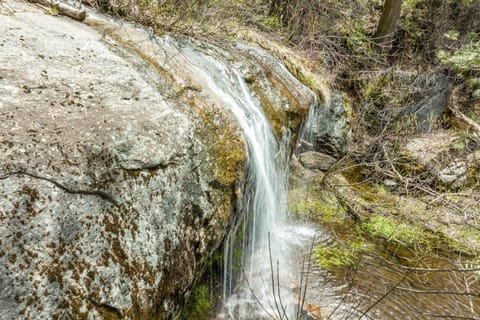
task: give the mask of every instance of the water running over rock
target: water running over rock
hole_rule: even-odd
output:
[[[218,317],[232,319],[260,319],[274,317],[280,319],[295,319],[299,302],[294,290],[297,285],[295,268],[292,262],[291,252],[295,247],[303,244],[313,236],[313,230],[307,227],[294,225],[287,219],[286,200],[290,135],[288,129],[284,127],[282,141],[278,141],[266,116],[263,112],[260,100],[253,95],[248,85],[246,70],[239,64],[228,64],[219,59],[215,59],[210,51],[207,57],[205,50],[199,47],[189,46],[180,49],[182,53],[193,65],[197,66],[196,77],[201,78],[217,99],[223,102],[225,107],[232,112],[242,128],[248,149],[249,161],[248,160],[249,173],[244,184],[244,193],[240,204],[242,223],[230,234],[225,249],[224,312]],[[238,250],[241,250],[241,258],[238,257]]]

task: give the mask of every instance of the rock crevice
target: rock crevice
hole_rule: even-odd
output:
[[[14,172],[8,173],[0,176],[0,180],[4,180],[14,176],[22,175],[41,180],[47,181],[51,183],[57,187],[70,194],[90,195],[99,197],[117,207],[119,206],[119,202],[112,195],[102,191],[98,190],[87,190],[77,189],[70,187],[66,186],[55,180],[51,178],[38,176],[38,175],[26,172]]]

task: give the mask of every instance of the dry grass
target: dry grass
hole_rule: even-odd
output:
[[[92,6],[107,12],[115,16],[121,17],[151,27],[158,33],[174,31],[190,34],[198,34],[212,32],[220,34],[229,32],[232,25],[244,25],[253,23],[262,13],[266,9],[261,0],[255,0],[251,1],[243,0],[238,1],[228,0],[223,1],[217,0],[143,0],[139,1],[127,0],[84,0]]]

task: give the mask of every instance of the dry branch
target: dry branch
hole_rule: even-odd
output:
[[[400,290],[416,293],[427,294],[432,294],[453,295],[458,295],[467,296],[480,297],[480,293],[475,292],[461,291],[456,291],[438,290],[434,290],[430,289],[426,290],[422,289],[417,289],[397,286],[395,289]]]
[[[457,109],[457,108],[452,107],[448,108],[452,111],[453,115],[463,122],[467,124],[470,128],[474,130],[475,132],[480,133],[480,125],[472,119],[468,117]]]

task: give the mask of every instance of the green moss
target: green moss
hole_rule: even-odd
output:
[[[206,146],[212,146],[211,151],[211,157],[216,161],[211,161],[214,179],[221,185],[226,186],[230,186],[234,183],[240,180],[243,173],[244,164],[246,160],[246,152],[243,140],[237,128],[233,124],[233,120],[222,110],[212,110],[207,107],[203,108],[193,104],[192,106],[198,117],[201,119],[202,127],[197,129],[197,135]]]
[[[204,285],[201,285],[196,288],[185,306],[182,311],[179,318],[181,320],[193,320],[191,319],[200,320],[207,320],[211,319],[210,315],[212,310],[212,304],[209,292],[208,287]]]
[[[356,201],[361,204],[369,206],[370,205],[374,205],[378,208],[382,208],[382,210],[390,211],[395,210],[397,203],[394,198],[383,185],[372,185],[365,183],[358,183],[351,187],[356,195]]]
[[[315,89],[316,87],[316,81],[312,78],[308,77],[305,73],[299,72],[298,74],[298,78],[301,82],[307,86],[312,89]]]
[[[352,266],[354,263],[354,256],[353,252],[349,249],[341,247],[337,245],[329,248],[321,246],[317,246],[314,250],[313,258],[319,266],[326,270],[333,271],[339,268],[346,268]]]
[[[341,170],[342,175],[347,181],[348,182],[355,186],[365,180],[366,177],[369,173],[368,169],[367,169],[360,165],[348,159],[346,160],[345,160],[342,168],[338,169]]]
[[[321,196],[313,200],[305,199],[290,199],[288,206],[290,212],[298,216],[323,223],[331,223],[340,222],[344,217],[346,212],[335,197],[331,196],[326,192]]]
[[[364,241],[360,238],[357,238],[352,241],[349,241],[344,245],[337,243],[332,246],[319,245],[314,249],[313,256],[314,261],[322,268],[330,271],[334,271],[338,269],[344,269],[353,266],[361,253],[367,252],[371,252],[374,248],[373,244]]]
[[[59,14],[59,11],[57,7],[55,6],[49,6],[47,9],[47,14],[51,15],[56,16]]]
[[[255,82],[253,82],[252,87],[253,91],[258,95],[262,107],[264,112],[272,126],[274,132],[278,139],[281,139],[282,135],[283,128],[288,127],[289,123],[288,118],[286,112],[281,109],[275,107],[271,102],[271,101],[259,85]],[[300,121],[302,117],[298,116],[298,124]]]
[[[420,244],[423,245],[428,245],[429,235],[420,227],[399,221],[393,218],[380,216],[374,216],[360,225],[361,230],[370,236],[382,238],[388,241],[400,244],[406,246],[411,246]]]
[[[313,77],[313,74],[310,74],[304,70],[294,62],[289,59],[286,56],[283,61],[284,64],[289,72],[293,75],[302,83],[311,89],[315,91],[318,89],[316,88],[323,86],[323,84],[319,84]]]

